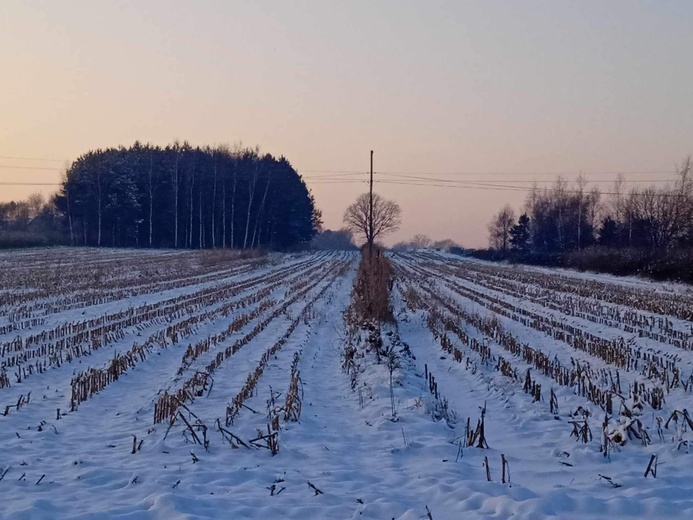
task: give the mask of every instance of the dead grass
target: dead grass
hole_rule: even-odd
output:
[[[393,272],[392,266],[381,249],[375,246],[370,251],[366,245],[362,250],[362,256],[356,278],[354,288],[353,307],[358,317],[363,321],[374,321],[379,323],[388,322],[395,322],[390,303],[390,292],[392,288]]]

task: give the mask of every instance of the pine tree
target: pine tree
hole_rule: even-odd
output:
[[[510,231],[511,236],[510,241],[512,245],[512,249],[521,253],[529,253],[531,244],[530,221],[529,216],[525,213],[520,216],[517,224],[514,225]]]

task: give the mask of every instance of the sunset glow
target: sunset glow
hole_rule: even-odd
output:
[[[519,210],[532,180],[552,181],[557,173],[571,180],[582,170],[589,180],[612,181],[618,172],[627,172],[628,181],[672,180],[675,164],[692,151],[693,106],[690,102],[693,73],[687,65],[693,45],[693,5],[687,2],[396,2],[223,2],[7,1],[0,10],[0,182],[0,200],[22,199],[34,192],[51,193],[66,164],[91,149],[131,144],[136,140],[162,145],[178,139],[201,145],[241,142],[287,158],[307,181],[330,228],[340,228],[345,207],[366,188],[369,149],[375,150],[376,191],[401,203],[404,225],[387,242],[395,242],[423,232],[436,239],[451,238],[466,246],[486,245],[486,222],[505,201]],[[460,181],[492,182],[495,186],[464,184]]]

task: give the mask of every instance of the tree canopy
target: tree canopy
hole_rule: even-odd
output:
[[[515,220],[515,213],[509,205],[505,205],[494,217],[488,226],[489,234],[489,242],[491,247],[497,250],[506,251],[510,245],[511,233]]]
[[[544,255],[558,254],[588,248],[596,244],[614,248],[628,248],[661,252],[693,246],[693,160],[689,157],[678,166],[676,181],[660,186],[640,187],[635,185],[627,191],[623,188],[624,178],[620,175],[604,201],[598,188],[586,189],[587,180],[581,175],[573,185],[559,177],[553,186],[542,189],[535,187],[529,192],[525,204],[525,211],[516,224],[513,209],[506,205],[493,219],[489,225],[489,238],[492,249],[506,251],[509,241],[514,251]]]
[[[320,228],[321,220],[312,195],[299,175],[285,158],[260,153],[259,148],[193,147],[187,142],[160,147],[136,142],[133,146],[90,151],[81,156],[70,166],[55,202],[66,219],[71,243],[75,245],[106,246],[196,248],[228,247],[233,248],[265,247],[275,249],[288,249],[308,242]]]
[[[362,238],[367,242],[371,243],[380,238],[390,233],[398,230],[401,223],[401,210],[399,206],[396,202],[386,199],[378,194],[373,193],[372,230],[370,219],[370,198],[368,193],[362,193],[357,200],[346,209],[343,220],[347,228],[351,230],[355,235]]]

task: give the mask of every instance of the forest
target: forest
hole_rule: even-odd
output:
[[[59,192],[52,200],[54,210],[50,224],[50,237],[43,241],[86,246],[169,248],[262,248],[286,250],[308,243],[321,226],[321,217],[312,195],[297,172],[285,158],[260,153],[259,148],[195,147],[186,142],[161,147],[137,142],[130,147],[99,149],[85,153],[69,166]],[[6,210],[26,212],[26,219],[7,218],[30,236],[44,236],[45,225],[34,232],[26,231],[38,213],[32,213],[19,202]]]
[[[542,189],[535,187],[528,192],[522,214],[518,217],[508,204],[496,214],[488,225],[490,250],[474,251],[474,256],[490,259],[507,259],[537,264],[580,268],[611,272],[617,274],[642,274],[665,278],[693,279],[693,163],[690,157],[680,163],[676,170],[676,179],[664,185],[644,187],[636,186],[626,189],[624,176],[619,176],[607,192],[602,192],[596,187],[588,188],[588,181],[581,175],[574,184],[558,178],[552,186]]]

